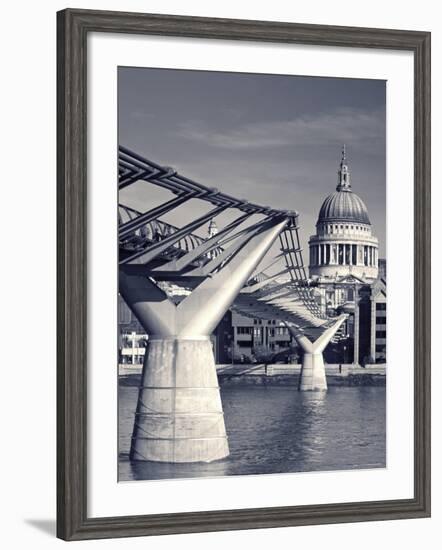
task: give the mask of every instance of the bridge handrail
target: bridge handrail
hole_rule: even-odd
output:
[[[253,274],[244,288],[252,300],[265,299],[273,295],[275,302],[285,303],[278,308],[296,310],[300,302],[305,309],[299,315],[317,319],[321,324],[328,318],[315,298],[314,290],[310,287],[303,260],[298,229],[298,213],[290,210],[279,210],[257,205],[231,196],[182,176],[172,168],[159,165],[120,145],[119,150],[119,186],[120,190],[141,180],[165,188],[173,194],[174,198],[144,213],[124,205],[118,205],[130,220],[124,221],[120,215],[120,246],[127,251],[121,258],[122,263],[135,263],[147,266],[152,265],[151,276],[155,276],[155,271],[170,275],[176,267],[170,258],[183,257],[187,260],[180,260],[180,265],[187,261],[187,276],[194,276],[191,266],[205,266],[198,276],[206,276],[211,271],[221,270],[229,258],[222,246],[233,239],[244,239],[253,227],[258,231],[272,220],[287,219],[287,226],[279,233],[280,252],[267,267]],[[203,200],[212,204],[215,208],[208,213],[180,228],[158,219],[185,202],[193,199]],[[229,208],[238,209],[243,215],[212,238],[200,237],[193,232]],[[244,229],[239,229],[240,220],[254,214],[265,215],[265,220]],[[267,275],[266,270],[282,259],[286,266],[276,274]],[[285,288],[281,288],[280,273],[285,275]],[[162,259],[159,264],[151,264],[152,259]],[[230,234],[234,227],[236,234]]]
[[[244,199],[238,199],[222,192],[215,188],[210,188],[181,175],[172,168],[162,166],[142,157],[129,149],[120,145],[119,150],[119,189],[124,188],[140,180],[146,181],[168,189],[176,195],[186,194],[198,199],[207,201],[214,205],[235,208],[249,214],[263,214],[267,216],[273,216],[288,215],[296,218],[299,213],[288,210],[280,210],[251,203]]]
[[[161,220],[152,220],[144,224],[133,231],[120,241],[120,246],[127,250],[135,251],[144,248],[147,244],[159,242],[165,237],[178,231],[179,227]],[[202,243],[206,241],[206,239],[193,233],[189,233],[170,247],[185,252],[187,252],[195,248]],[[130,206],[119,204],[119,219],[122,220],[122,212],[126,213],[129,217],[133,214],[135,218],[143,214]],[[212,256],[222,253],[222,247],[217,247],[210,252]]]

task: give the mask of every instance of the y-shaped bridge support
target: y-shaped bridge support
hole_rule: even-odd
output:
[[[298,388],[301,391],[327,390],[327,385],[323,355],[324,350],[334,335],[347,317],[347,315],[341,315],[334,324],[323,332],[319,338],[313,342],[293,326],[289,326],[289,330],[303,350],[304,354]]]
[[[119,284],[121,294],[140,322],[149,336],[149,345],[144,364],[130,452],[131,459],[165,462],[208,462],[228,456],[229,452],[214,358],[210,339],[210,335],[288,221],[279,219],[266,223],[260,232],[251,232],[249,240],[217,271],[208,277],[185,298],[179,305],[175,305],[151,279],[134,273],[130,268],[121,267]]]

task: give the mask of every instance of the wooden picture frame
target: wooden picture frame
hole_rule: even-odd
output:
[[[58,90],[57,121],[58,125],[57,174],[58,263],[57,296],[58,300],[57,399],[57,536],[67,540],[199,532],[425,517],[430,516],[430,33],[422,32],[255,21],[67,9],[57,14],[58,50],[57,80]],[[401,50],[411,51],[414,57],[415,127],[414,162],[415,217],[414,374],[415,393],[414,414],[414,497],[410,499],[232,510],[94,518],[87,517],[87,297],[87,146],[86,108],[87,98],[87,37],[90,32],[140,34],[200,38],[206,38]]]

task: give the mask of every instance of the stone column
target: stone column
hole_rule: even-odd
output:
[[[370,336],[370,355],[374,360],[376,356],[376,303],[373,296],[371,299],[371,313]]]
[[[359,341],[360,319],[359,303],[358,292],[358,288],[356,285],[355,290],[355,300],[354,323],[354,356],[353,361],[355,365],[359,365]]]

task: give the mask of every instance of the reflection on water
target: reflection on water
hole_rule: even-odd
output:
[[[385,467],[386,458],[385,409],[385,387],[330,387],[327,392],[299,392],[293,387],[246,387],[220,388],[231,455],[225,459],[207,464],[171,464],[148,462],[130,462],[128,457],[138,390],[135,386],[121,386],[119,399],[120,409],[120,448],[119,481],[134,480],[182,478],[253,474],[338,470]]]

